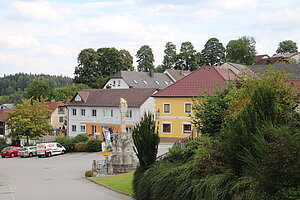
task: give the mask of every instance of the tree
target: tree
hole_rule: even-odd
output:
[[[235,63],[248,65],[253,64],[255,55],[256,55],[255,45],[256,43],[254,38],[252,37],[244,36],[236,40],[230,40],[226,47],[226,61]]]
[[[27,98],[32,98],[36,100],[41,100],[41,98],[48,99],[50,98],[52,91],[52,89],[46,82],[37,80],[38,81],[33,81],[29,86],[29,87],[25,89]]]
[[[145,170],[147,169],[155,162],[158,150],[158,145],[160,140],[158,134],[155,124],[154,116],[152,114],[148,113],[144,113],[144,115],[139,124],[138,124],[133,128],[133,132],[132,136],[135,147],[134,150],[137,155],[138,159],[139,159],[140,167]]]
[[[91,48],[88,49],[86,49],[82,50],[78,56],[77,60],[78,62],[78,66],[76,66],[74,74],[75,74],[74,81],[75,83],[80,84],[80,83],[85,84],[93,88],[95,88],[95,84],[98,77],[102,75],[100,71],[100,69],[98,65],[99,56],[95,50]]]
[[[194,50],[194,47],[191,42],[183,42],[181,45],[180,53],[176,56],[175,69],[182,70],[188,70],[192,71],[198,68],[198,64],[197,62],[198,58],[196,50]]]
[[[148,45],[144,45],[138,50],[136,55],[138,64],[138,71],[147,72],[154,69],[154,64],[153,64],[155,60],[153,55],[152,50]]]
[[[74,82],[78,83],[88,84],[87,85],[93,88],[99,88],[99,80],[108,78],[115,73],[121,70],[133,70],[132,61],[132,57],[128,51],[124,50],[119,51],[113,47],[111,48],[100,48],[96,51],[91,48],[82,50],[78,56],[78,65],[75,69],[74,75],[75,73]]]
[[[174,66],[176,59],[176,45],[171,43],[172,42],[167,42],[165,46],[165,50],[164,51],[165,55],[163,59],[163,61],[161,67],[162,68],[161,71],[165,71],[167,69],[173,69],[174,67]]]
[[[35,137],[39,137],[43,135],[47,132],[53,130],[48,119],[51,114],[51,110],[49,110],[47,105],[44,102],[42,98],[40,101],[31,98],[22,100],[22,103],[17,105],[12,111],[7,112],[8,116],[7,118],[8,120],[6,123],[7,127],[11,130],[10,136],[14,138],[19,138],[24,136],[27,137],[27,143],[29,142],[29,138]]]
[[[298,48],[296,42],[294,42],[291,40],[287,40],[280,42],[278,45],[278,47],[276,51],[277,54],[292,53],[298,52]]]
[[[204,49],[201,52],[204,58],[204,64],[206,65],[217,66],[225,62],[225,49],[222,43],[216,38],[210,38],[205,45]]]

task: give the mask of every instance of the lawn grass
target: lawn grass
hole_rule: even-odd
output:
[[[133,172],[129,172],[129,173],[122,174],[110,176],[92,177],[90,179],[94,180],[100,183],[111,187],[124,192],[130,195],[132,194],[132,188]]]

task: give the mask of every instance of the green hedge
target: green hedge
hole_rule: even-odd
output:
[[[91,152],[97,152],[102,150],[102,148],[101,143],[103,142],[98,139],[91,139],[87,141],[86,146],[86,151]]]

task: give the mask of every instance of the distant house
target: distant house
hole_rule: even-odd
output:
[[[279,54],[272,56],[274,58],[280,57],[278,58],[292,58],[296,60],[298,64],[299,62],[300,64],[300,52],[296,52],[294,53]]]
[[[75,94],[75,96],[65,105],[68,109],[68,136],[73,137],[81,133],[96,137],[102,137],[103,131],[108,130],[112,133],[120,133],[120,111],[119,107],[120,103],[120,98],[124,98],[127,102],[128,106],[126,125],[129,132],[135,124],[139,122],[145,111],[154,113],[154,99],[150,96],[158,90],[155,88],[130,88],[126,89],[85,89]]]
[[[7,127],[5,123],[7,122],[7,116],[8,116],[6,112],[11,111],[13,110],[11,109],[0,109],[0,137],[3,137],[8,135],[9,133],[9,129],[8,131]]]
[[[13,104],[2,104],[1,106],[0,104],[0,109],[13,109],[15,105]]]
[[[250,74],[254,73],[245,66],[245,65],[228,62],[226,62],[224,63],[218,67],[224,69],[228,69],[230,70],[237,75],[241,74],[242,73]]]
[[[184,77],[170,86],[152,95],[155,99],[156,124],[158,128],[159,134],[161,141],[173,141],[182,138],[190,136],[193,130],[193,126],[191,120],[193,98],[195,98],[205,94],[205,92],[209,92],[211,95],[215,95],[215,90],[217,86],[222,87],[226,86],[228,80],[234,80],[237,76],[229,69],[224,69],[216,67],[210,66],[203,66]]]
[[[280,54],[274,55],[271,57],[265,54],[266,55],[259,55],[255,57],[255,61],[253,65],[262,65],[275,64],[281,62],[279,63],[291,64],[291,61],[287,58],[292,58],[296,60],[297,63],[300,63],[300,52],[295,52],[297,53],[292,53]]]
[[[66,134],[67,122],[67,113],[65,105],[63,102],[57,102],[54,100],[50,100],[52,101],[46,101],[45,103],[49,108],[52,112],[51,111],[50,121],[51,125],[54,130],[54,132],[49,134],[58,135],[64,135]]]
[[[107,82],[103,88],[104,89],[116,89],[137,88],[152,88],[163,89],[168,86],[190,73],[189,71],[175,70],[169,69],[162,73],[147,72],[125,71],[120,71],[114,74]]]

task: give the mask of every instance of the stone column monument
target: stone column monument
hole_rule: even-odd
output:
[[[108,161],[109,170],[110,172],[117,173],[122,173],[129,172],[135,169],[137,165],[137,160],[135,154],[133,150],[133,144],[131,134],[126,131],[126,118],[127,108],[128,110],[127,101],[121,97],[120,101],[120,105],[121,121],[121,131],[119,135],[117,135],[113,141],[112,146],[113,150],[111,158],[109,162]]]

